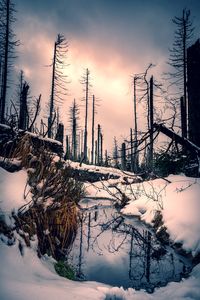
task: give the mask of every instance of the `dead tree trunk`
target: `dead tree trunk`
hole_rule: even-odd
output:
[[[187,128],[186,117],[187,119],[186,110],[186,102],[184,101],[184,97],[182,97],[180,98],[181,114],[181,125],[182,133],[182,137],[185,138],[187,137]]]
[[[95,165],[99,164],[98,163],[98,149],[97,151],[98,147],[98,144],[96,139],[95,144]]]
[[[200,148],[193,143],[188,140],[189,139],[183,138],[177,134],[173,131],[169,129],[162,124],[160,124],[154,123],[153,127],[167,136],[173,140],[177,143],[183,146],[189,150],[189,151],[195,155],[198,155],[200,158]]]
[[[103,164],[103,135],[104,134],[100,133],[100,161],[101,167]]]
[[[95,97],[93,94],[93,98],[92,113],[92,142],[91,157],[91,164],[94,164],[94,131],[95,115]]]
[[[69,137],[70,136],[66,135],[66,148],[65,159],[69,159],[70,157],[70,148]]]
[[[23,85],[20,97],[20,104],[19,121],[19,128],[23,130],[26,130],[28,127],[28,116],[27,99],[29,87],[29,85],[25,82]]]
[[[137,152],[138,144],[138,137],[137,120],[137,105],[136,88],[136,82],[138,78],[136,75],[134,78],[134,157],[132,171],[134,171],[136,174],[138,170],[138,150]]]
[[[88,134],[87,130],[88,124],[88,103],[89,87],[89,71],[87,68],[86,73],[86,83],[85,81],[86,86],[85,103],[85,123],[84,140],[84,162],[88,161],[87,160],[87,138]]]
[[[106,149],[105,152],[105,167],[108,167],[108,153]]]
[[[99,124],[98,125],[97,143],[97,165],[100,165],[100,159],[101,145],[101,128]]]
[[[154,121],[153,106],[153,75],[150,79],[150,89],[149,106],[149,116],[150,132],[150,137],[149,154],[149,166],[148,166],[151,171],[153,168],[153,125]]]
[[[130,130],[130,139],[131,153],[131,172],[135,171],[134,170],[134,155],[133,146],[134,148],[133,142],[133,138],[132,127]]]
[[[48,137],[51,138],[52,138],[52,127],[53,117],[54,105],[54,101],[55,85],[55,75],[56,59],[56,52],[57,44],[55,41],[54,46],[54,47],[53,65],[52,76],[51,91],[50,104],[50,108],[48,122]]]
[[[126,170],[126,147],[125,143],[122,143],[121,154],[121,162],[122,170]]]
[[[9,44],[10,26],[10,0],[7,0],[6,3],[6,24],[5,39],[4,56],[4,61],[2,75],[2,92],[1,97],[0,116],[0,122],[3,123],[5,122],[5,109],[6,99],[7,87],[8,69],[8,62]]]
[[[56,135],[56,138],[55,139],[61,142],[63,146],[64,131],[64,126],[61,122],[60,124],[59,122],[58,127]]]

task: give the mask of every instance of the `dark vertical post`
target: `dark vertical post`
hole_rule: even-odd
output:
[[[5,109],[6,99],[7,87],[8,69],[8,61],[9,45],[10,27],[10,0],[7,0],[6,3],[6,24],[5,41],[4,56],[4,60],[2,76],[2,91],[0,107],[0,122],[3,123],[5,122]]]
[[[20,104],[19,121],[19,128],[23,130],[26,130],[28,126],[28,116],[27,99],[29,87],[29,85],[25,82],[23,85],[20,98]]]
[[[63,144],[64,132],[64,126],[61,122],[60,124],[59,122],[58,127],[56,135],[56,138],[55,139],[59,141]]]
[[[85,105],[85,123],[84,140],[84,162],[88,161],[87,160],[87,139],[88,131],[87,133],[88,121],[88,101],[89,85],[89,71],[90,70],[86,69],[86,87],[85,102],[86,102]]]
[[[55,84],[55,72],[56,58],[56,54],[57,42],[54,43],[54,48],[53,63],[52,78],[51,91],[50,104],[50,108],[48,122],[48,137],[51,138],[52,138],[52,126],[53,118],[54,104],[54,100]]]
[[[98,127],[97,142],[97,164],[100,165],[100,146],[101,132],[101,128],[99,124],[98,123]]]
[[[69,144],[69,137],[70,136],[66,135],[66,150],[65,159],[69,159],[70,155],[70,150],[69,147],[70,149]]]
[[[184,100],[184,97],[181,97],[180,99],[181,115],[181,122],[182,136],[183,138],[187,137],[187,130],[186,117],[187,119],[186,114],[186,108],[185,104],[186,104]]]
[[[108,167],[108,153],[106,149],[105,152],[105,167]]]
[[[136,84],[138,77],[135,76],[134,79],[134,154],[133,171],[136,173],[138,170],[138,155],[137,151],[138,141],[138,137],[137,120],[137,106],[136,89]]]
[[[100,161],[101,167],[103,164],[103,135],[104,134],[100,133]]]
[[[151,76],[150,81],[150,89],[149,106],[149,112],[150,128],[150,138],[149,155],[149,168],[152,172],[153,168],[153,125],[154,121],[153,108],[153,76]]]
[[[91,164],[94,164],[94,125],[95,109],[95,96],[93,95],[92,111],[92,143],[91,158]]]
[[[134,159],[133,154],[134,156],[133,149],[133,138],[132,127],[130,130],[130,138],[131,152],[131,172],[135,171],[134,170]]]
[[[126,170],[126,147],[125,143],[122,143],[121,156],[121,160],[122,170]]]
[[[98,150],[97,139],[95,142],[95,165],[99,164],[98,163]]]
[[[187,45],[187,26],[186,22],[187,14],[187,12],[185,16],[185,9],[183,9],[183,74],[184,86],[184,90],[183,105],[185,110],[184,115],[185,121],[184,119],[185,127],[185,132],[184,132],[186,139],[187,137],[187,115],[188,111],[187,91]]]

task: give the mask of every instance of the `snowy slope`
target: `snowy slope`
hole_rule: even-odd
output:
[[[0,236],[0,258],[1,262],[0,273],[0,300],[40,300],[47,299],[51,300],[66,299],[101,300],[105,299],[144,300],[156,299],[163,300],[174,299],[185,300],[200,300],[200,266],[198,265],[194,268],[189,279],[183,280],[179,283],[171,283],[164,287],[156,290],[154,294],[150,295],[143,291],[136,291],[132,289],[125,291],[121,288],[110,287],[96,282],[74,282],[60,277],[55,273],[51,259],[47,258],[39,259],[36,254],[36,248],[37,242],[32,241],[32,248],[25,248],[25,253],[21,257],[18,247],[18,240],[21,239],[16,233],[16,243],[12,246],[5,245],[5,237]],[[132,196],[132,200],[124,210],[125,213],[137,213],[141,218],[147,222],[151,222],[153,216],[153,212],[163,206],[164,221],[167,226],[172,238],[178,241],[182,240],[185,249],[192,250],[195,254],[199,249],[199,222],[198,218],[199,207],[198,196],[200,192],[199,180],[178,176],[169,176],[172,183],[168,183],[160,179],[149,183],[145,183],[145,193],[141,189],[141,184],[135,184],[131,186],[132,191],[139,197],[136,201]],[[16,209],[23,204],[27,203],[28,199],[24,199],[24,188],[27,176],[25,171],[21,171],[16,173],[11,174],[4,170],[0,169],[0,215],[10,215],[11,210]],[[127,191],[131,199],[131,193],[129,188]],[[156,194],[159,202],[154,201]],[[107,186],[109,190],[109,184]],[[92,197],[92,191],[90,191]]]
[[[148,223],[151,223],[154,217],[156,210],[161,210],[163,217],[164,225],[166,226],[171,238],[173,242],[179,242],[183,244],[183,248],[187,251],[191,251],[194,255],[200,252],[200,219],[199,215],[200,209],[200,179],[185,177],[187,176],[176,176],[174,175],[167,178],[168,181],[162,179],[158,179],[146,182],[132,186],[132,190],[139,190],[137,200],[133,200],[123,209],[123,213],[140,215],[141,219]]]

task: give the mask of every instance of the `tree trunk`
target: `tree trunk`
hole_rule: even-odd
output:
[[[150,89],[149,106],[149,113],[150,129],[150,138],[149,155],[149,166],[148,166],[150,170],[153,170],[153,126],[154,122],[153,109],[153,75],[150,79]]]
[[[121,156],[121,160],[122,170],[126,170],[126,147],[125,143],[122,143]]]
[[[98,125],[97,143],[97,165],[100,165],[100,151],[101,145],[100,147],[101,133],[101,128],[99,124]]]
[[[103,164],[103,135],[104,134],[100,133],[100,163],[101,167]]]
[[[186,126],[186,128],[184,128],[184,137],[188,138],[187,137],[187,115],[188,111],[187,100],[187,55],[186,38],[186,21],[185,10],[183,10],[183,73],[184,87],[184,91],[183,104],[185,111],[184,118],[184,123]]]
[[[84,160],[82,161],[86,162],[87,160],[87,137],[88,133],[87,133],[88,117],[88,100],[89,84],[89,71],[87,68],[86,73],[86,91],[85,100],[86,104],[85,109],[85,123],[84,140]]]
[[[54,45],[54,49],[53,64],[52,79],[51,90],[50,107],[48,122],[48,137],[51,138],[52,138],[52,125],[53,119],[54,103],[54,94],[55,90],[54,92],[55,82],[55,72],[56,56],[56,51],[57,45],[55,41]]]
[[[91,163],[93,166],[94,162],[94,124],[95,120],[94,122],[95,114],[95,97],[93,94],[93,99],[92,114],[92,143],[91,158]]]
[[[8,57],[9,47],[9,43],[10,17],[10,0],[7,0],[6,3],[6,25],[5,40],[4,57],[4,61],[2,75],[2,89],[0,113],[0,121],[1,123],[5,123],[5,107],[6,101],[7,85],[8,67]]]
[[[26,130],[28,127],[28,116],[27,99],[29,87],[29,85],[25,82],[23,85],[20,98],[20,104],[19,121],[19,128],[23,130]]]

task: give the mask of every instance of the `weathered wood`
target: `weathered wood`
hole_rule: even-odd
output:
[[[198,146],[200,147],[200,125],[199,127],[200,121],[200,68],[200,38],[197,42],[187,49],[187,63],[188,81],[187,85],[188,93],[188,123],[189,139],[193,142]]]
[[[154,123],[153,127],[167,136],[173,140],[177,143],[183,146],[191,152],[195,154],[196,154],[200,155],[200,148],[196,145],[187,139],[182,137],[162,124],[160,124]]]
[[[151,171],[153,168],[153,136],[153,126],[154,118],[153,107],[154,109],[153,100],[153,76],[151,76],[150,81],[150,89],[149,106],[149,116],[150,134],[150,140],[149,151],[148,166]]]

